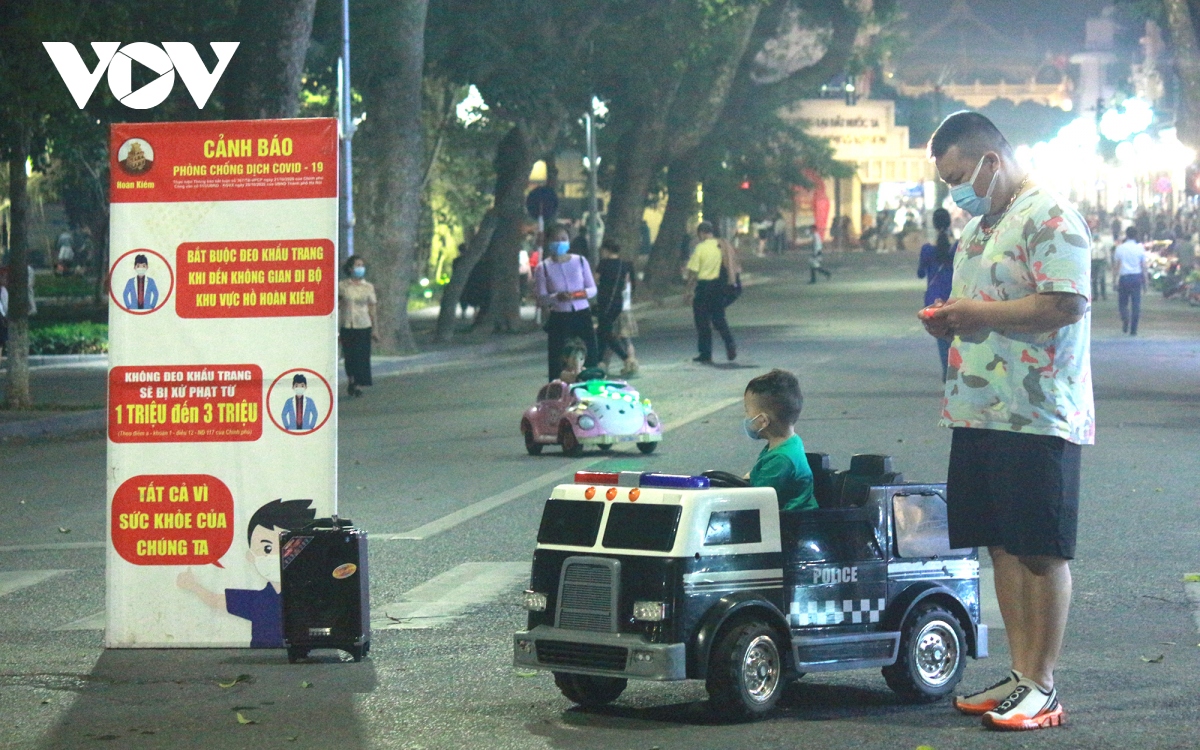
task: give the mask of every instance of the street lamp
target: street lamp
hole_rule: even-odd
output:
[[[343,48],[338,67],[339,115],[342,152],[341,166],[344,177],[340,223],[344,239],[345,255],[349,257],[354,255],[354,230],[355,220],[353,208],[352,149],[351,141],[355,130],[355,125],[351,113],[350,50],[349,0],[342,0],[342,36]]]
[[[587,236],[590,259],[593,264],[597,261],[599,240],[598,205],[598,158],[596,145],[595,122],[596,101],[595,97],[584,117],[585,123],[588,178],[587,196],[588,204]]]

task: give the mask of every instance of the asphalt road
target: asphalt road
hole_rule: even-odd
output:
[[[553,484],[584,466],[690,472],[713,468],[746,472],[759,448],[742,435],[740,395],[747,379],[775,365],[796,371],[806,394],[799,431],[809,449],[829,452],[840,469],[854,452],[891,453],[909,480],[944,481],[950,434],[936,427],[940,390],[936,349],[914,320],[923,295],[913,257],[855,255],[841,261],[832,282],[809,286],[800,258],[750,262],[759,279],[728,312],[740,342],[738,364],[707,367],[690,363],[694,345],[689,310],[658,309],[641,316],[639,390],[654,401],[669,429],[658,452],[646,458],[631,448],[566,460],[553,448],[538,457],[525,456],[516,424],[540,385],[545,356],[540,338],[530,335],[527,349],[378,380],[368,397],[341,404],[340,509],[371,533],[372,607],[377,624],[368,661],[342,664],[333,657],[290,666],[281,651],[103,651],[104,440],[96,437],[0,443],[0,748],[249,748],[764,748],[808,746],[827,748],[1194,748],[1200,745],[1197,676],[1200,672],[1200,633],[1181,578],[1199,570],[1200,310],[1150,297],[1138,339],[1121,336],[1113,298],[1095,303],[1093,353],[1099,426],[1098,443],[1084,452],[1083,494],[1074,604],[1058,680],[1069,723],[1063,728],[1016,736],[987,733],[944,703],[912,707],[898,702],[875,670],[808,676],[791,688],[775,715],[754,725],[721,726],[707,718],[702,683],[633,684],[615,704],[602,710],[573,709],[546,674],[529,675],[511,667],[511,634],[525,623],[519,602],[543,500]],[[968,663],[963,690],[984,688],[1007,667],[1003,629],[994,629],[991,659]]]

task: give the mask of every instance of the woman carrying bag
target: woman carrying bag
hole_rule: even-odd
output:
[[[562,349],[569,338],[576,337],[583,341],[588,351],[584,367],[595,367],[598,361],[597,343],[588,300],[596,296],[597,290],[590,266],[586,258],[568,252],[570,245],[567,230],[559,228],[547,245],[546,256],[534,271],[534,280],[538,301],[548,312],[544,328],[548,334],[548,380],[553,380],[560,374]]]

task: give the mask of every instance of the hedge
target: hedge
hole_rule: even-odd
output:
[[[108,349],[108,324],[80,322],[58,324],[30,329],[30,353],[38,355],[55,354],[91,354],[106,353]]]

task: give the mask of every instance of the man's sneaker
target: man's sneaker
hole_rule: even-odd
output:
[[[982,723],[987,728],[1012,731],[1029,730],[1059,726],[1065,721],[1065,713],[1057,698],[1056,690],[1052,689],[1047,693],[1029,679],[1023,677],[1011,694],[996,708],[983,714]]]
[[[965,696],[954,697],[953,705],[960,712],[970,715],[981,715],[997,707],[1011,694],[1020,680],[1021,675],[1013,669],[1008,676],[984,690]]]

